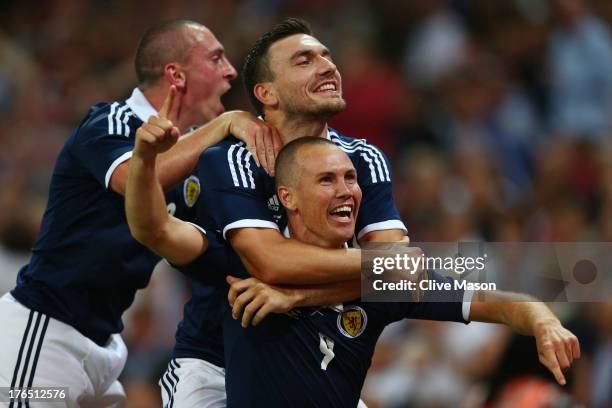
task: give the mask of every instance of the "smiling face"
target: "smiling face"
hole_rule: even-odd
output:
[[[200,124],[210,121],[225,111],[220,98],[231,88],[230,81],[236,78],[237,72],[225,56],[223,47],[210,30],[203,26],[187,26],[185,34],[194,45],[186,62],[180,66],[185,74],[183,106],[191,107],[191,116],[194,124]]]
[[[270,90],[275,96],[272,107],[278,109],[288,115],[300,115],[328,118],[342,111],[347,104],[342,97],[342,84],[340,74],[332,60],[329,50],[314,37],[304,34],[296,34],[278,41],[272,45],[268,51],[268,65],[273,78],[269,84]]]
[[[291,165],[296,167],[293,172],[297,177],[290,187],[280,185],[277,194],[288,211],[290,228],[297,239],[316,245],[332,248],[338,248],[353,238],[356,220],[362,195],[357,179],[356,171],[347,155],[334,145],[314,145],[301,148],[295,164]]]

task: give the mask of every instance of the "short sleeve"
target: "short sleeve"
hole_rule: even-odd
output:
[[[104,107],[97,108],[97,111],[91,113],[91,118],[83,123],[76,133],[71,152],[105,188],[109,187],[111,177],[116,167],[131,157],[134,144],[133,131],[129,126],[129,122],[133,115],[127,105],[116,102]]]
[[[378,148],[363,141],[358,152],[357,163],[358,181],[363,193],[362,201],[356,226],[357,238],[359,239],[364,235],[372,231],[394,229],[401,229],[408,232],[400,217],[399,212],[395,206],[392,191],[392,175],[391,166],[386,156]]]
[[[222,232],[223,238],[230,229],[254,227],[278,229],[272,213],[266,205],[267,200],[265,186],[273,182],[266,179],[267,175],[257,167],[251,155],[242,142],[223,143],[208,149],[200,156],[198,164],[198,176],[202,184],[202,190],[199,207],[204,209],[206,216],[210,218],[218,230]]]

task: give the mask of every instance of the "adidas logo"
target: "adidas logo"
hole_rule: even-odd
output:
[[[267,205],[269,210],[276,212],[277,211],[280,209],[280,204],[276,195],[277,194],[274,195],[268,199],[268,203]]]

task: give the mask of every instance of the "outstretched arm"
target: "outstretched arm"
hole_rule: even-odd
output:
[[[206,250],[207,240],[204,234],[194,226],[180,220],[168,214],[161,182],[158,176],[158,156],[172,147],[178,139],[179,131],[167,118],[168,112],[172,107],[175,100],[176,90],[172,87],[159,113],[159,117],[152,117],[147,124],[138,129],[136,136],[136,142],[131,161],[126,191],[126,211],[129,228],[134,238],[174,264],[186,264]]]
[[[563,372],[569,368],[573,360],[580,358],[580,349],[578,340],[575,335],[563,327],[558,319],[544,303],[528,295],[497,291],[480,291],[474,294],[470,309],[470,320],[505,324],[518,333],[535,337],[540,362],[552,372],[559,384],[565,385],[566,381]]]

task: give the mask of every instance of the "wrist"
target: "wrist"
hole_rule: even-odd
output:
[[[227,135],[231,134],[232,128],[232,122],[236,111],[227,111],[220,115],[218,118],[220,122],[220,126],[222,129],[226,137]]]
[[[303,306],[304,305],[306,300],[306,296],[305,291],[297,289],[289,289],[289,291],[288,295],[291,305],[290,309]]]
[[[541,318],[535,319],[532,325],[532,332],[535,334],[546,330],[552,326],[561,325],[560,320],[553,316],[549,316]]]
[[[156,150],[151,146],[144,145],[140,143],[136,143],[136,144],[132,152],[132,158],[139,159],[146,163],[154,162],[156,158],[157,154]]]

